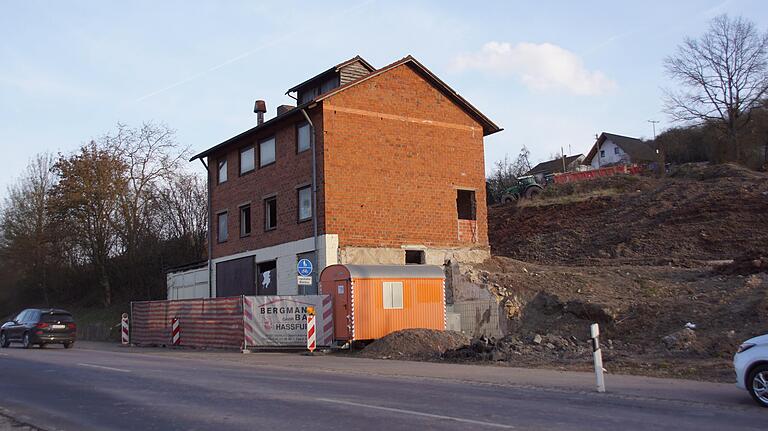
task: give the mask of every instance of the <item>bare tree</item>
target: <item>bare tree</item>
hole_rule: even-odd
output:
[[[118,122],[116,133],[102,136],[102,148],[113,152],[115,158],[120,159],[127,165],[127,192],[119,197],[123,225],[119,232],[130,261],[135,254],[141,237],[149,231],[152,218],[149,210],[157,198],[158,192],[168,180],[174,176],[185,153],[174,139],[175,131],[162,124],[145,123],[139,128],[131,128]]]
[[[207,191],[205,182],[199,176],[192,174],[178,173],[171,179],[166,187],[161,190],[158,203],[162,231],[166,238],[179,238],[189,240],[196,255],[200,256],[204,254],[207,229]]]
[[[49,195],[57,181],[52,169],[55,158],[49,154],[40,154],[28,165],[25,172],[16,184],[9,187],[0,219],[0,225],[2,232],[0,244],[14,263],[39,290],[44,302],[49,304],[48,273],[48,262],[52,259],[51,246],[53,239],[50,234],[51,218],[49,211]]]
[[[674,120],[686,122],[711,123],[720,125],[727,137],[722,159],[741,160],[741,151],[739,141],[739,132],[750,120],[751,109],[759,104],[768,93],[768,32],[760,34],[752,22],[741,18],[730,19],[726,14],[713,19],[707,32],[698,39],[686,38],[675,54],[665,59],[665,68],[668,74],[685,88],[679,91],[667,91],[666,110]]]

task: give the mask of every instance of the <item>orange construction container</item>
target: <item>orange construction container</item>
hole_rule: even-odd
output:
[[[441,267],[429,265],[330,265],[323,270],[320,277],[320,289],[322,294],[331,295],[333,303],[334,339],[342,341],[365,340],[377,339],[400,329],[421,328],[442,330],[446,329],[444,273]]]

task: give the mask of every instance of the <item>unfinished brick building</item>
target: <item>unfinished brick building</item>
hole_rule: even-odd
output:
[[[316,284],[300,290],[296,277],[296,260],[307,257],[315,263],[315,276],[327,265],[338,263],[393,264],[443,264],[446,260],[477,261],[488,256],[483,137],[502,130],[411,56],[380,69],[376,69],[359,56],[335,66],[287,91],[296,98],[297,106],[280,106],[275,117],[263,122],[264,103],[257,100],[258,125],[193,157],[207,161],[211,223],[210,254],[212,293],[215,297],[243,294],[291,294],[316,292]]]

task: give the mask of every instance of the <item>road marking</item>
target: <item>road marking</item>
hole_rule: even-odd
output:
[[[130,370],[121,369],[91,364],[82,363],[78,363],[79,366],[95,368],[107,370],[121,372],[130,372]]]
[[[4,356],[5,357],[9,356],[9,354],[4,353],[0,353],[0,356]]]
[[[508,429],[514,429],[513,426],[497,423],[480,421],[468,419],[449,416],[427,413],[402,409],[385,407],[332,399],[320,398],[317,400],[326,402],[351,406],[368,408],[398,413],[408,414],[418,416],[447,420],[484,426]]]

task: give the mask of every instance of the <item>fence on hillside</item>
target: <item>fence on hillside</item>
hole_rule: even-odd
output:
[[[568,183],[587,180],[600,177],[607,177],[622,174],[637,175],[642,171],[642,167],[635,165],[619,165],[609,167],[585,171],[579,171],[556,174],[554,177],[554,183],[559,184]]]

